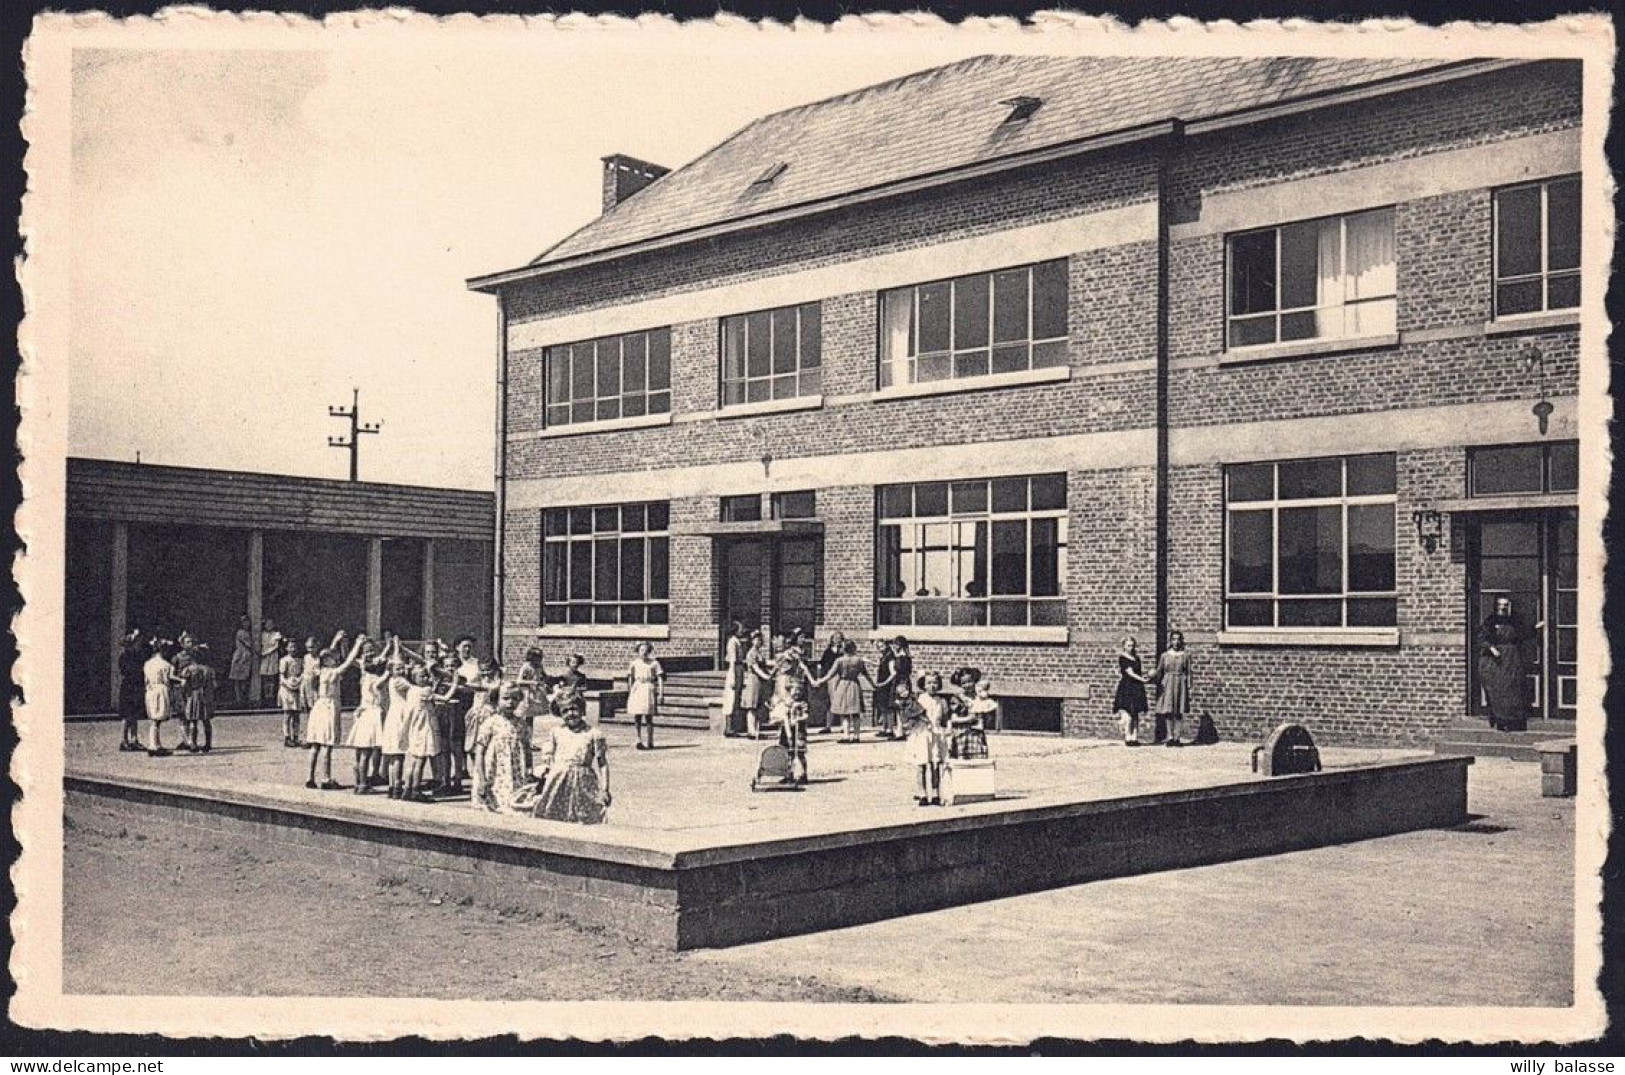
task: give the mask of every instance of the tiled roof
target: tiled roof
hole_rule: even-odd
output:
[[[541,265],[979,162],[1175,118],[1188,122],[1444,66],[1439,60],[1387,60],[1280,57],[1255,59],[983,56],[919,73],[760,118],[702,156],[664,177],[545,252],[531,264]],[[1022,96],[1042,98],[1042,105],[1025,121],[1003,125],[1012,108],[999,102]],[[786,166],[770,184],[751,184],[778,163]]]

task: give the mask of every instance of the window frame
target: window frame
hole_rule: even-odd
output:
[[[875,487],[874,563],[872,617],[877,631],[914,630],[965,630],[990,632],[1065,629],[1071,616],[1068,588],[1068,549],[1070,542],[1070,484],[1064,471],[965,479],[896,483]],[[883,550],[882,535],[886,528],[912,527],[914,532],[907,557],[919,565],[925,543],[923,531],[928,526],[973,526],[978,523],[987,524],[987,579],[981,596],[948,594],[922,598],[910,592],[902,597],[883,597],[880,592]],[[1023,521],[1024,584],[1021,593],[995,593],[993,583],[993,527],[995,522]],[[1056,594],[1034,595],[1033,522],[1039,520],[1055,520],[1055,548]],[[894,516],[885,514],[884,501],[887,490],[909,488],[911,506],[918,486],[944,485],[947,502],[945,514]],[[1025,481],[1027,506],[1019,511],[995,511],[992,493],[993,482],[1015,480]],[[1060,479],[1064,498],[1060,508],[1031,508],[1034,479]],[[985,488],[986,509],[980,512],[954,512],[953,487],[981,483]],[[1024,621],[1018,625],[993,622],[994,602],[1024,602]],[[919,623],[918,606],[923,600],[947,603],[946,623]],[[953,623],[953,606],[975,603],[982,608],[978,623]],[[1057,604],[1061,610],[1060,623],[1034,623],[1034,607],[1040,604]],[[881,611],[886,606],[908,608],[907,623],[887,622]],[[956,577],[960,571],[959,556],[951,554],[975,547],[959,545],[950,537],[950,562]],[[899,575],[907,591],[913,590],[914,575],[905,568]]]
[[[1230,463],[1221,468],[1221,525],[1223,566],[1220,623],[1225,634],[1258,634],[1391,633],[1397,630],[1400,589],[1399,567],[1398,462],[1396,454],[1379,452]],[[1280,516],[1283,509],[1332,507],[1341,507],[1340,590],[1334,594],[1281,594]],[[1394,589],[1385,591],[1350,590],[1350,540],[1349,511],[1350,507],[1390,505],[1394,512]],[[1271,522],[1269,555],[1271,575],[1269,591],[1236,592],[1232,584],[1232,517],[1242,513],[1262,514],[1267,511]],[[1319,462],[1336,459],[1340,467],[1340,491],[1339,495],[1283,499],[1280,494],[1280,467],[1297,463]],[[1350,495],[1348,491],[1348,461],[1368,456],[1387,456],[1394,461],[1394,492]],[[1230,501],[1230,472],[1235,468],[1261,465],[1271,466],[1271,497],[1265,500]],[[1339,623],[1334,625],[1281,624],[1282,602],[1339,601]],[[1349,604],[1355,600],[1394,600],[1395,622],[1390,625],[1349,624]],[[1270,601],[1271,609],[1270,624],[1231,624],[1231,603],[1235,601]]]
[[[1279,222],[1274,224],[1228,232],[1224,234],[1223,329],[1222,335],[1225,353],[1243,353],[1298,346],[1309,347],[1323,341],[1363,340],[1374,333],[1351,333],[1347,331],[1338,334],[1316,335],[1283,339],[1281,333],[1282,320],[1287,316],[1336,309],[1344,310],[1384,302],[1393,304],[1395,332],[1398,324],[1398,255],[1396,205],[1388,204],[1344,212]],[[1283,293],[1281,244],[1283,230],[1296,225],[1318,224],[1330,220],[1338,220],[1340,253],[1339,276],[1344,300],[1336,304],[1319,302],[1312,306],[1284,308],[1279,304]],[[1348,241],[1348,222],[1350,218],[1381,212],[1387,212],[1394,245],[1395,285],[1391,294],[1349,300]],[[1235,240],[1265,233],[1274,232],[1274,292],[1276,304],[1273,310],[1238,315],[1231,312],[1233,297],[1231,289],[1237,278],[1235,267]],[[1274,332],[1272,340],[1256,343],[1239,344],[1232,342],[1233,324],[1239,320],[1260,320],[1267,316],[1273,319]]]
[[[1466,496],[1470,499],[1496,499],[1501,498],[1573,494],[1578,492],[1578,480],[1574,488],[1556,488],[1552,481],[1554,452],[1572,450],[1576,456],[1575,474],[1578,479],[1578,440],[1558,440],[1541,442],[1523,442],[1508,444],[1474,445],[1467,449]],[[1537,490],[1525,489],[1500,492],[1477,492],[1477,470],[1485,452],[1521,449],[1540,453],[1541,488]]]
[[[566,429],[620,421],[641,421],[671,414],[673,403],[671,383],[671,326],[669,325],[548,345],[543,350],[541,378],[541,413],[543,430]],[[577,398],[573,393],[563,402],[552,399],[553,365],[561,357],[568,357],[571,367],[564,383],[574,386],[574,349],[593,344],[593,394],[590,398],[594,414],[592,418],[573,418],[574,407],[590,402],[588,397]],[[639,394],[625,392],[627,365],[626,341],[634,337],[643,337],[644,370],[643,415],[625,415],[625,400]],[[599,349],[607,341],[615,341],[618,348],[618,383],[623,390],[614,396],[598,395]],[[653,341],[658,336],[664,336],[667,359],[665,385],[656,389],[649,380],[649,357],[653,350]],[[606,417],[597,416],[600,406],[612,399],[617,401],[617,415]],[[554,421],[549,414],[557,407],[564,407],[566,416],[562,421]],[[657,396],[665,396],[663,408],[655,409],[653,403]]]
[[[669,501],[639,501],[625,503],[547,507],[540,510],[540,546],[539,627],[556,630],[583,629],[610,627],[661,628],[669,626],[671,599],[671,518]],[[623,597],[625,548],[632,541],[642,542],[642,599],[628,600]],[[605,600],[598,592],[599,574],[598,545],[605,540],[616,542],[616,595]],[[583,601],[571,597],[573,547],[579,544],[587,546],[590,553],[586,567],[590,596]],[[563,599],[548,600],[549,547],[559,547],[563,574]],[[666,566],[664,597],[654,597],[654,543],[663,541]],[[594,524],[584,533],[573,533],[569,521],[574,512],[588,512]],[[622,529],[627,509],[641,510],[645,522],[642,530]],[[617,513],[616,530],[598,530],[598,512],[614,509]],[[665,528],[657,529],[648,526],[649,511],[656,506],[666,512]],[[640,606],[642,619],[629,622],[623,619],[622,609],[628,606]],[[562,520],[561,533],[550,533],[549,513],[557,513]],[[599,608],[614,608],[614,619],[600,618]],[[549,619],[550,608],[563,609],[562,618]],[[586,619],[576,619],[573,609],[586,608]],[[658,616],[651,616],[651,609],[660,609]]]
[[[823,388],[822,333],[822,300],[804,302],[722,316],[718,320],[717,404],[721,410],[821,396]],[[794,312],[796,355],[794,372],[774,373],[774,362],[772,316],[787,311]],[[768,320],[769,369],[767,375],[754,377],[749,374],[750,320],[754,316],[766,316]],[[727,376],[727,348],[728,326],[732,320],[741,324],[741,377],[736,380],[741,387],[740,400],[728,402],[728,387],[733,381]],[[817,312],[817,331],[812,337],[818,352],[817,367],[806,366],[803,351],[804,319],[809,308]],[[794,377],[796,387],[792,395],[780,396],[772,386],[782,377]],[[764,382],[770,387],[768,397],[760,400],[750,400],[750,384]],[[817,370],[817,385],[814,391],[803,391],[806,376],[812,370]]]
[[[1550,283],[1554,272],[1549,268],[1550,204],[1550,188],[1554,183],[1573,182],[1583,192],[1581,173],[1575,172],[1494,188],[1491,194],[1492,211],[1491,224],[1491,322],[1505,322],[1569,313],[1579,314],[1580,300],[1572,306],[1552,307],[1549,303]],[[1538,272],[1502,277],[1500,273],[1500,225],[1503,195],[1536,187],[1540,191],[1539,234],[1537,243],[1540,265]],[[1511,313],[1501,313],[1500,292],[1503,284],[1536,281],[1540,284],[1541,305],[1538,309]],[[1557,270],[1557,275],[1573,277],[1579,286],[1583,269],[1584,232],[1584,210],[1580,208],[1579,231],[1581,247],[1580,262],[1574,268]]]
[[[876,293],[876,358],[875,384],[877,391],[886,392],[921,386],[949,385],[981,377],[1017,376],[1047,369],[1065,369],[1071,364],[1068,349],[1071,337],[1070,298],[1070,258],[1061,256],[879,289]],[[965,350],[985,350],[988,355],[988,372],[964,375],[952,372],[946,377],[923,382],[917,375],[922,356],[947,355],[951,372],[960,350],[954,346],[958,330],[957,281],[978,276],[986,281],[988,338],[984,347]],[[994,337],[997,311],[994,278],[1000,274],[1025,270],[1027,299],[1026,314],[1027,336],[1021,340],[996,341]],[[1040,266],[1059,265],[1063,288],[1064,331],[1058,336],[1033,336],[1036,304],[1035,272]],[[938,285],[949,285],[948,349],[919,352],[920,290]],[[886,380],[894,362],[888,351],[886,315],[887,295],[909,291],[909,353],[904,360],[910,376],[902,382]],[[1027,347],[1026,364],[1018,371],[994,371],[991,354],[1001,346],[1011,347],[1019,345]],[[1032,361],[1036,347],[1058,343],[1059,362],[1037,365]]]

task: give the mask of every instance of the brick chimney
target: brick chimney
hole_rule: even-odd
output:
[[[602,189],[602,210],[606,212],[668,173],[670,169],[622,154],[615,154],[602,158],[604,166]]]

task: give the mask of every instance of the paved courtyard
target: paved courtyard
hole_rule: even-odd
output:
[[[764,742],[661,729],[656,751],[636,752],[630,727],[608,725],[614,804],[608,824],[591,828],[592,840],[669,850],[869,828],[955,814],[990,813],[1044,805],[1205,787],[1261,779],[1250,771],[1250,743],[1222,743],[1204,747],[1128,749],[1119,743],[1025,735],[991,736],[991,752],[998,765],[999,798],[996,802],[921,809],[913,800],[914,776],[901,742],[868,739],[857,745],[835,743],[833,736],[813,735],[809,749],[810,785],[798,793],[752,793],[750,786]],[[278,716],[232,716],[216,720],[216,749],[208,755],[177,754],[166,759],[116,751],[117,724],[77,723],[68,726],[67,768],[70,773],[151,780],[201,790],[250,792],[291,805],[337,806],[389,818],[434,817],[487,827],[525,827],[580,836],[583,828],[515,817],[493,817],[468,808],[466,798],[429,805],[395,802],[378,793],[364,796],[304,789],[309,753],[281,746]],[[1332,768],[1419,756],[1415,750],[1324,749],[1323,762]],[[334,778],[351,784],[351,751],[334,750]]]

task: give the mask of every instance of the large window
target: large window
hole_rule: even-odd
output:
[[[669,623],[669,505],[663,501],[634,504],[547,509],[543,512],[543,623],[548,624],[663,624]]]
[[[1577,175],[1503,189],[1495,193],[1495,317],[1576,308],[1580,302],[1580,184]]]
[[[670,329],[660,328],[547,348],[545,354],[546,376],[545,418],[547,427],[668,413],[671,408],[670,375]]]
[[[1301,628],[1390,627],[1396,626],[1395,505],[1395,456],[1385,454],[1226,466],[1226,625],[1230,628]]]
[[[1574,441],[1468,449],[1469,495],[1477,497],[1488,496],[1574,492],[1578,487],[1578,444]]]
[[[1067,528],[1065,474],[887,486],[877,489],[876,597],[878,626],[1064,626]]]
[[[722,399],[723,406],[779,400],[820,394],[821,388],[820,305],[815,302],[721,319]]]
[[[884,291],[880,297],[880,382],[881,388],[1065,365],[1067,360],[1067,261],[1056,261]]]
[[[1393,334],[1396,330],[1396,278],[1393,209],[1385,208],[1351,215],[1306,221],[1232,235],[1228,239],[1228,347],[1238,348],[1320,338],[1351,338]]]

